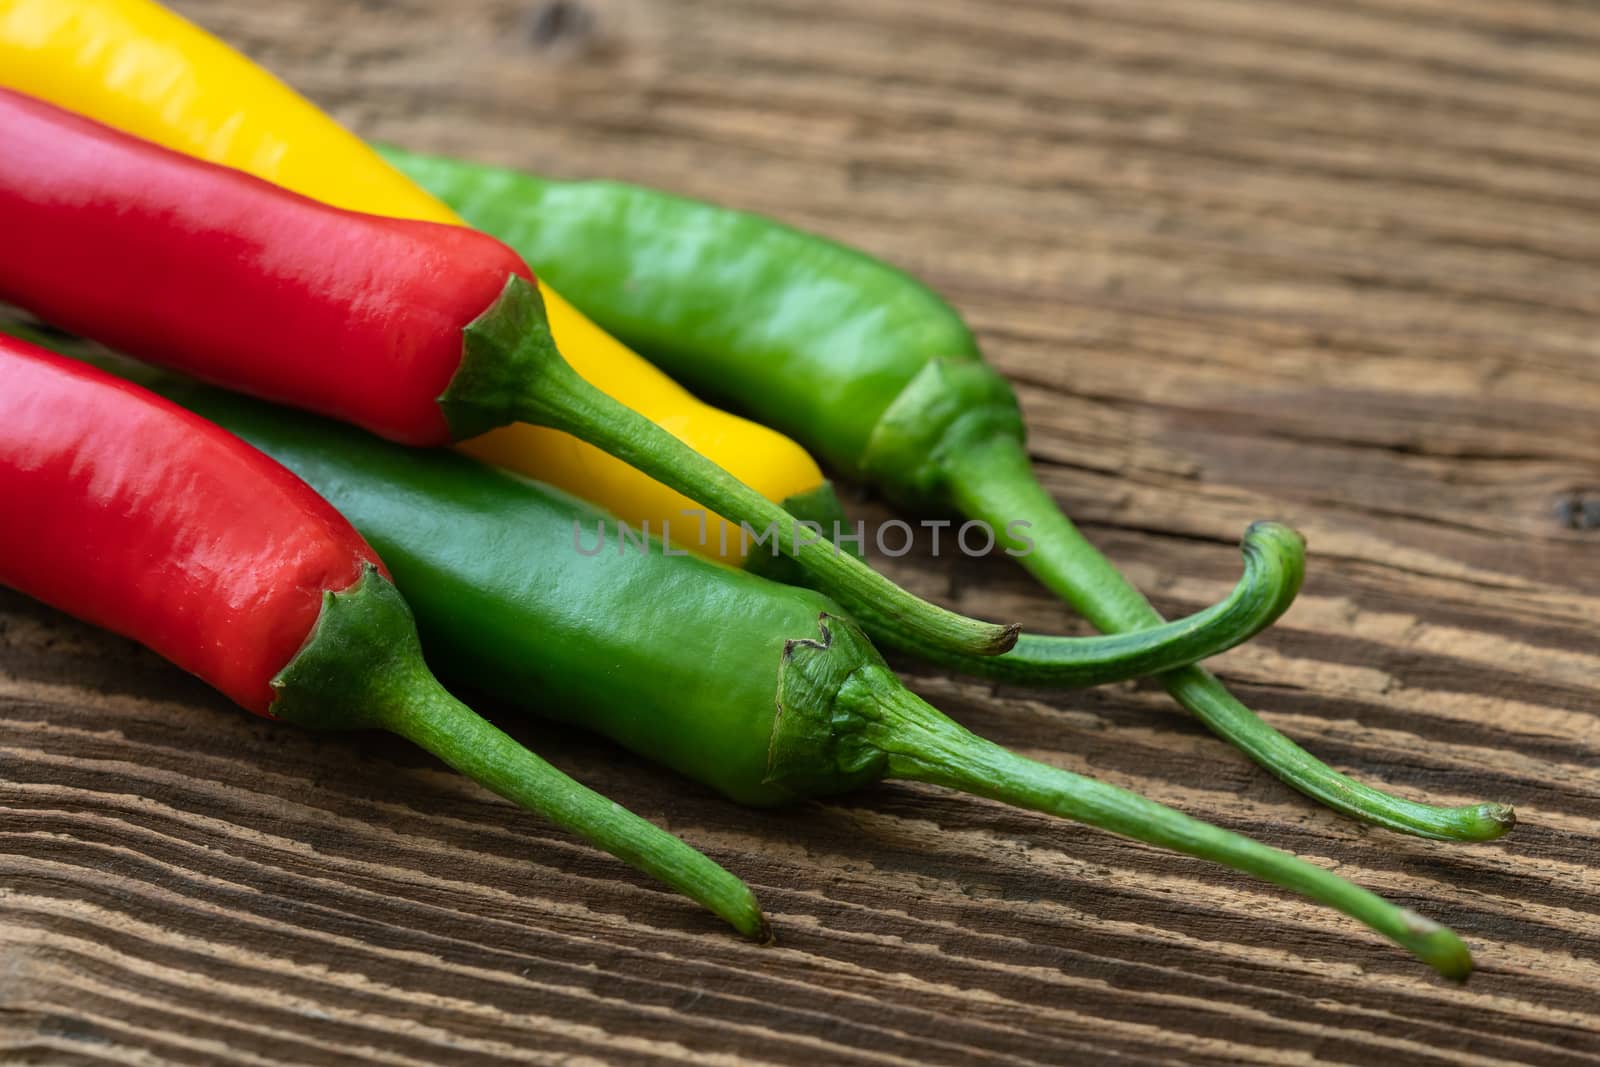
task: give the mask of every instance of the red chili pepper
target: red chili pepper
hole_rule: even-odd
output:
[[[801,537],[794,518],[653,424],[586,383],[556,352],[533,275],[513,251],[487,235],[463,227],[362,215],[321,204],[237,171],[181,155],[13,91],[0,90],[0,297],[120,350],[234,389],[345,419],[405,444],[438,445],[518,420],[561,429],[616,455],[733,522],[776,531],[778,546],[805,566],[836,599],[892,617],[931,646],[994,655],[1015,643],[1015,630],[962,618],[914,598],[832,545]]]
[[[0,581],[77,617],[139,641],[257,714],[266,715],[276,695],[271,682],[305,644],[322,609],[323,593],[347,591],[371,565],[384,572],[377,556],[350,524],[296,476],[207,421],[155,398],[142,388],[12,339],[0,339],[1,494],[8,518],[0,525]]]
[[[143,358],[158,353],[166,365],[221,384],[351,421],[404,443],[438,446],[452,439],[438,400],[463,362],[462,330],[494,303],[511,275],[533,277],[521,258],[496,240],[473,229],[347,213],[290,193],[239,171],[201,163],[15,92],[0,92],[0,225],[14,254],[0,255],[0,292],[48,320]]]
[[[7,513],[0,525],[0,583],[140,642],[208,682],[251,711],[312,727],[389,729],[414,741],[487,787],[573,831],[702,902],[751,937],[766,936],[759,906],[743,883],[682,842],[566,777],[450,696],[424,666],[411,615],[371,548],[345,519],[288,470],[239,439],[147,390],[10,337],[0,336],[0,497]]]

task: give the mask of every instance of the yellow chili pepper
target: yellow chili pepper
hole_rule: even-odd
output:
[[[289,86],[212,35],[151,0],[0,0],[0,83],[163,145],[249,173],[335,206],[389,216],[465,225],[458,215],[416,185]],[[541,280],[546,309],[559,349],[585,379],[658,424],[775,502],[818,493],[827,483],[806,450],[778,432],[704,404],[596,325]],[[717,557],[742,558],[737,528],[724,540],[714,519],[702,546],[697,504],[599,450],[558,431],[515,424],[463,444],[466,451],[594,500],[630,524],[671,522],[677,544]]]

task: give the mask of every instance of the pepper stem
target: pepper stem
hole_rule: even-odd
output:
[[[1227,598],[1193,615],[1146,629],[1092,637],[1068,637],[1022,633],[1013,649],[999,657],[969,657],[928,646],[890,620],[865,609],[853,612],[865,630],[881,644],[958,671],[1014,684],[1087,687],[1164,672],[1199,661],[1238,645],[1266,628],[1288,609],[1299,590],[1304,572],[1304,541],[1296,531],[1277,523],[1257,522],[1247,530],[1241,546],[1246,570]]]
[[[559,771],[449,695],[420,665],[407,697],[378,712],[384,727],[401,735],[500,796],[543,817],[706,906],[749,939],[765,942],[772,938],[756,897],[747,885],[689,845]]]
[[[1131,792],[1019,756],[972,734],[897,684],[887,669],[870,665],[854,673],[841,689],[839,704],[862,720],[861,739],[886,756],[885,777],[925,782],[1070,819],[1137,840],[1229,866],[1332,907],[1404,947],[1447,978],[1463,982],[1473,969],[1469,950],[1453,931],[1314,865],[1250,839],[1196,819]]]
[[[1028,519],[1035,548],[1018,562],[1104,633],[1127,633],[1162,624],[1162,618],[1149,603],[1080,532],[1037,481],[1021,442],[1013,439],[996,439],[948,458],[947,483],[955,504],[966,514],[989,522],[1001,531],[1011,520]],[[1489,803],[1442,807],[1406,800],[1358,782],[1328,767],[1244,706],[1212,674],[1194,665],[1163,674],[1160,679],[1169,693],[1213,731],[1289,785],[1337,811],[1395,831],[1433,839],[1480,841],[1498,838],[1515,825],[1515,813],[1509,805]]]
[[[274,717],[316,728],[383,728],[405,737],[490,790],[604,850],[704,905],[748,938],[766,943],[772,936],[750,887],[684,842],[575,781],[528,750],[450,695],[425,667],[409,609],[391,583],[370,566],[360,580],[345,591],[325,593],[322,612],[307,643],[272,683],[279,694],[269,710]]]
[[[1017,629],[970,619],[917,598],[811,530],[800,527],[794,517],[664,430],[585,381],[560,355],[551,341],[538,288],[524,278],[512,276],[495,304],[465,329],[466,351],[460,370],[439,402],[457,440],[515,420],[564,431],[620,459],[734,523],[748,526],[756,545],[792,557],[810,573],[818,586],[848,607],[871,605],[932,646],[980,656],[1001,654],[1015,644]]]

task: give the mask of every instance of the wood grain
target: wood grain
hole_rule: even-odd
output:
[[[849,240],[920,273],[959,304],[1024,397],[1045,482],[1165,611],[1187,611],[1222,593],[1238,568],[1233,542],[1252,518],[1281,517],[1306,531],[1314,555],[1304,596],[1278,627],[1215,666],[1275,723],[1340,768],[1414,796],[1514,801],[1523,822],[1503,843],[1448,847],[1361,828],[1296,796],[1207,734],[1150,685],[1060,694],[992,688],[904,665],[920,692],[982,732],[1029,755],[1127,786],[1328,865],[1463,932],[1481,965],[1467,989],[1450,988],[1351,923],[1210,866],[934,789],[899,785],[783,812],[745,811],[589,737],[502,716],[509,729],[565,768],[741,872],[761,893],[782,938],[774,950],[743,945],[691,906],[385,737],[322,737],[250,719],[146,653],[11,594],[0,594],[0,1056],[16,1064],[717,1064],[1390,1063],[1600,1064],[1600,564],[1600,8],[1567,0],[1017,0],[1009,4],[946,0],[455,0],[182,0],[178,8],[264,61],[365,135],[563,174],[626,178],[761,211]],[[885,560],[899,580],[970,611],[1063,631],[1079,625],[1005,561]],[[858,492],[859,515],[887,514]]]

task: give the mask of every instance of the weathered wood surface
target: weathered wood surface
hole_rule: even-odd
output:
[[[920,691],[987,734],[1032,756],[1109,779],[1321,862],[1460,929],[1481,961],[1470,987],[1453,989],[1345,920],[1208,866],[937,790],[898,785],[784,812],[747,812],[591,738],[523,723],[514,730],[561,765],[748,876],[774,915],[781,947],[745,946],[693,907],[383,737],[320,737],[250,719],[143,652],[10,594],[0,599],[0,1059],[20,1063],[1056,1063],[1600,1063],[1600,563],[1600,8],[1564,0],[1179,0],[977,3],[960,0],[750,0],[746,3],[492,0],[183,0],[181,9],[265,61],[365,134],[559,173],[627,178],[755,209],[850,240],[922,273],[972,317],[993,360],[1020,385],[1047,483],[1166,611],[1186,611],[1223,592],[1238,567],[1233,542],[1250,519],[1279,516],[1307,532],[1314,555],[1304,597],[1277,628],[1216,667],[1275,723],[1342,768],[1412,795],[1515,801],[1523,822],[1502,844],[1447,847],[1360,828],[1301,799],[1212,738],[1149,685],[1043,696],[912,672]],[[1003,560],[892,564],[896,577],[972,611],[1061,630],[1066,614]]]

